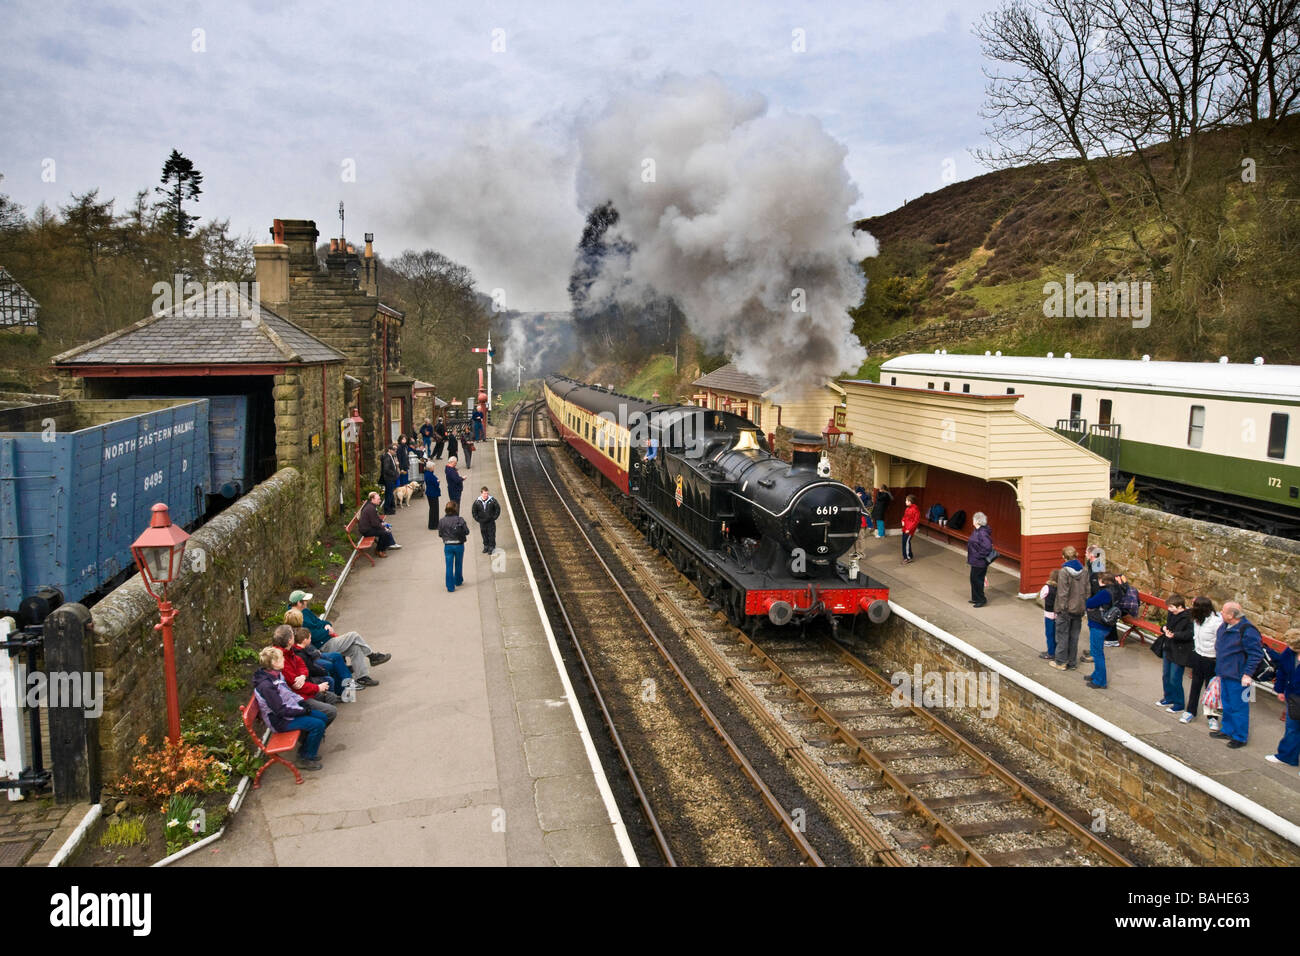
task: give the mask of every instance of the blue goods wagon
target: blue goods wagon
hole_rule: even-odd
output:
[[[246,395],[206,395],[209,405],[210,465],[211,493],[229,499],[237,498],[253,487],[252,444],[248,441],[249,427],[248,411],[249,400]],[[194,401],[177,396],[153,396],[133,395],[132,398],[161,398]]]
[[[49,584],[60,589],[67,601],[78,601],[133,567],[130,545],[149,523],[151,505],[161,501],[168,504],[173,523],[189,527],[203,515],[210,490],[209,407],[207,400],[169,400],[64,401],[0,412],[0,607],[15,608],[24,597]]]

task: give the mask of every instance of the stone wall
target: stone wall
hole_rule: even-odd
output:
[[[167,592],[178,612],[174,628],[179,691],[182,712],[196,692],[210,681],[222,655],[245,628],[240,579],[246,575],[250,583],[250,602],[253,607],[283,588],[283,578],[313,541],[312,514],[320,508],[310,498],[306,481],[296,469],[284,469],[253,489],[193,534],[188,543],[184,573]],[[94,668],[104,673],[106,700],[98,728],[102,780],[108,784],[126,771],[141,735],[148,735],[151,746],[157,746],[167,730],[161,634],[153,629],[158,620],[158,608],[137,574],[92,608],[94,632]]]
[[[867,343],[869,353],[903,354],[936,347],[942,347],[969,339],[981,337],[1008,329],[1021,320],[1012,315],[993,315],[929,324],[882,341]]]
[[[1300,542],[1121,503],[1099,499],[1093,505],[1088,542],[1106,550],[1107,568],[1123,570],[1140,590],[1163,597],[1177,591],[1190,599],[1200,594],[1211,598],[1218,608],[1226,600],[1240,601],[1247,615],[1264,633],[1277,637],[1300,622]]]
[[[831,477],[852,487],[860,486],[869,489],[873,486],[874,467],[871,450],[859,446],[843,444],[830,452],[831,470]],[[791,440],[793,432],[789,427],[779,426],[775,432],[776,438],[775,454],[784,461],[791,461]]]
[[[325,397],[322,396],[321,365],[290,368],[275,377],[273,389],[277,446],[277,463],[279,468],[296,467],[302,474],[308,487],[307,495],[314,509],[312,532],[317,531],[328,518],[338,512],[338,491],[340,448],[338,420],[346,414],[342,364],[325,365]],[[319,435],[319,448],[311,448],[311,438]]]
[[[1047,758],[1096,796],[1125,809],[1134,821],[1190,858],[1197,865],[1234,866],[1253,865],[1300,866],[1300,848],[1106,735],[1009,680],[998,681],[997,725],[1022,745]],[[984,666],[895,614],[882,627],[881,639],[894,659],[910,667],[919,663],[924,672],[982,672]]]

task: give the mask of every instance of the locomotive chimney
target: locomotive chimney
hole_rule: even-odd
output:
[[[811,432],[795,431],[792,437],[792,472],[816,471],[824,445],[824,441],[822,437]]]

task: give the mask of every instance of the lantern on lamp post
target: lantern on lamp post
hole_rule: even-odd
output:
[[[189,536],[184,530],[172,524],[167,506],[160,502],[152,507],[150,526],[136,540],[130,548],[148,592],[158,603],[161,622],[154,628],[163,632],[165,681],[168,718],[168,735],[173,744],[180,744],[180,721],[173,632],[172,626],[176,613],[166,594],[166,585],[179,577],[184,549]],[[154,592],[154,585],[160,586],[161,593]]]

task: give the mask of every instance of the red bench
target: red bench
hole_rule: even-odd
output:
[[[265,744],[254,729],[254,724],[261,714],[256,696],[252,694],[247,705],[241,708],[243,723],[258,749],[269,758],[258,770],[254,779],[253,788],[260,788],[260,776],[274,761],[284,765],[293,773],[297,784],[303,784],[303,779],[297,768],[290,762],[278,755],[293,750],[297,745],[302,732],[297,730],[282,732],[272,732],[270,738]]]
[[[374,536],[363,536],[359,540],[353,537],[359,531],[359,510],[345,527],[345,532],[354,551],[364,555],[373,567],[375,562],[369,552],[370,548],[376,545],[378,539]]]

